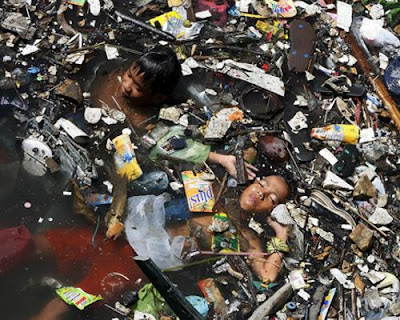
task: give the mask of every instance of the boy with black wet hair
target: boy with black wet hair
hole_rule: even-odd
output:
[[[171,94],[179,80],[181,75],[181,67],[174,52],[168,48],[162,47],[157,47],[144,54],[136,61],[129,68],[122,77],[121,90],[125,98],[135,102],[137,106],[145,106],[148,102],[152,105],[162,103]]]
[[[114,109],[119,109],[124,112],[130,121],[135,126],[139,126],[140,123],[147,118],[157,114],[160,105],[171,95],[181,76],[181,67],[174,51],[166,47],[157,46],[142,55],[126,70],[114,70],[110,73],[104,72],[99,72],[90,89],[92,104],[95,107],[101,107],[105,104]]]

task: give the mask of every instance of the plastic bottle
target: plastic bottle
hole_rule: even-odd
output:
[[[139,165],[128,133],[123,131],[123,134],[113,139],[113,143],[116,149],[116,152],[114,156],[114,160],[117,168],[117,173],[122,176],[127,176],[128,180],[131,181],[138,179],[143,173]]]
[[[341,141],[352,144],[357,144],[359,137],[359,130],[358,126],[354,125],[335,124],[324,127],[318,128],[312,128],[311,133],[311,137],[321,140],[326,140]]]

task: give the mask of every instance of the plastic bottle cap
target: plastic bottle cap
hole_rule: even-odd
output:
[[[297,307],[295,302],[291,301],[290,303],[289,301],[286,305],[286,307],[290,310],[295,310],[296,308]]]
[[[122,130],[122,134],[127,135],[131,135],[132,131],[128,128],[126,128]]]
[[[236,179],[232,178],[230,178],[229,180],[228,178],[227,186],[231,188],[236,188],[238,184]]]

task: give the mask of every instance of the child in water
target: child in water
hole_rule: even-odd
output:
[[[139,127],[142,122],[148,118],[158,114],[160,105],[170,96],[177,84],[181,76],[181,66],[174,52],[170,49],[166,47],[157,47],[144,54],[137,60],[125,71],[114,71],[105,75],[100,74],[91,89],[92,93],[92,105],[95,107],[101,107],[105,104],[114,109],[119,109],[124,112],[130,122],[134,127]],[[236,160],[235,156],[215,153],[205,149],[204,156],[199,154],[199,162],[202,163],[205,161],[222,165],[231,176],[236,177]],[[257,169],[246,162],[246,168],[249,180],[255,179]]]
[[[180,78],[181,74],[181,66],[174,52],[170,49],[166,47],[157,47],[145,53],[126,70],[121,71],[117,70],[105,75],[100,75],[91,88],[92,104],[95,107],[100,107],[105,104],[114,109],[121,109],[133,125],[137,126],[145,119],[157,113],[159,107],[168,97],[172,93]]]

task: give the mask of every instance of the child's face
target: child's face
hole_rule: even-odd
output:
[[[256,181],[245,189],[242,194],[240,198],[240,206],[244,211],[259,214],[265,214],[271,212],[278,204],[283,203],[288,196],[290,191],[289,187],[283,178],[279,176],[274,175],[272,176],[265,177],[262,179]]]
[[[135,106],[144,106],[153,104],[154,95],[149,87],[146,83],[144,79],[144,73],[134,64],[122,75],[122,81],[120,89],[123,96],[129,100],[132,101]]]

